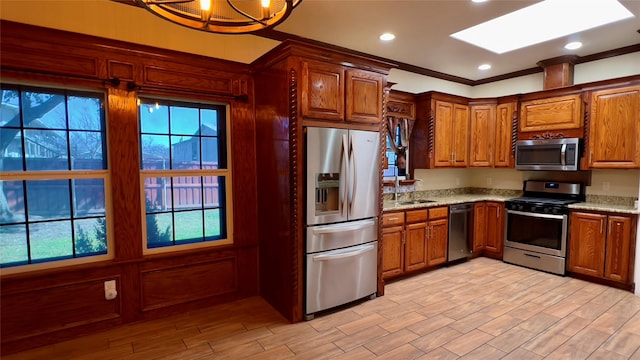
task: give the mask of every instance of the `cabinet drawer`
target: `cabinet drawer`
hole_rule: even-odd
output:
[[[426,221],[428,217],[428,210],[426,209],[422,209],[418,210],[412,210],[406,211],[406,223],[412,223],[417,222]]]
[[[430,220],[443,218],[447,218],[448,214],[448,207],[438,207],[440,208],[435,208],[429,209],[429,218]]]
[[[387,213],[383,214],[383,227],[392,226],[402,225],[404,224],[405,216],[404,212],[395,212],[393,213]]]

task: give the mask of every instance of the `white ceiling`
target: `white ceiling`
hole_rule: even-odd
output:
[[[408,65],[476,81],[537,67],[538,61],[565,55],[585,56],[633,45],[640,45],[640,0],[623,0],[619,1],[636,17],[500,55],[452,38],[448,35],[463,29],[539,2],[539,0],[493,0],[483,3],[474,3],[469,0],[303,0],[287,20],[274,29],[278,31],[350,49]],[[397,36],[394,41],[386,43],[377,38],[382,32],[392,32]],[[564,50],[564,45],[570,41],[581,41],[585,45],[577,50]],[[476,68],[483,63],[492,64],[492,69],[483,72]],[[570,0],[580,7],[580,2],[594,0]],[[554,24],[540,24],[545,27]]]

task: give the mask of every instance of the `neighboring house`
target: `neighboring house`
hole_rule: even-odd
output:
[[[217,131],[206,125],[201,125],[201,128],[189,138],[172,145],[172,153],[175,162],[185,162],[198,161],[201,155],[199,143],[200,145],[200,136],[209,137],[217,137]],[[218,146],[217,141],[202,141],[202,162],[218,162]]]

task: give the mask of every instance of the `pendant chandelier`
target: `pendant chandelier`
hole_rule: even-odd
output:
[[[217,33],[236,34],[249,33],[275,26],[285,20],[302,0],[134,0],[137,4],[162,18],[184,26],[200,30]]]

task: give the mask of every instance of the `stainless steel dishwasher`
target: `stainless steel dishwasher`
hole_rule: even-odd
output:
[[[471,230],[473,226],[473,203],[464,203],[450,206],[449,217],[449,228],[448,251],[447,261],[452,261],[468,257],[472,254],[473,244],[473,235]]]

